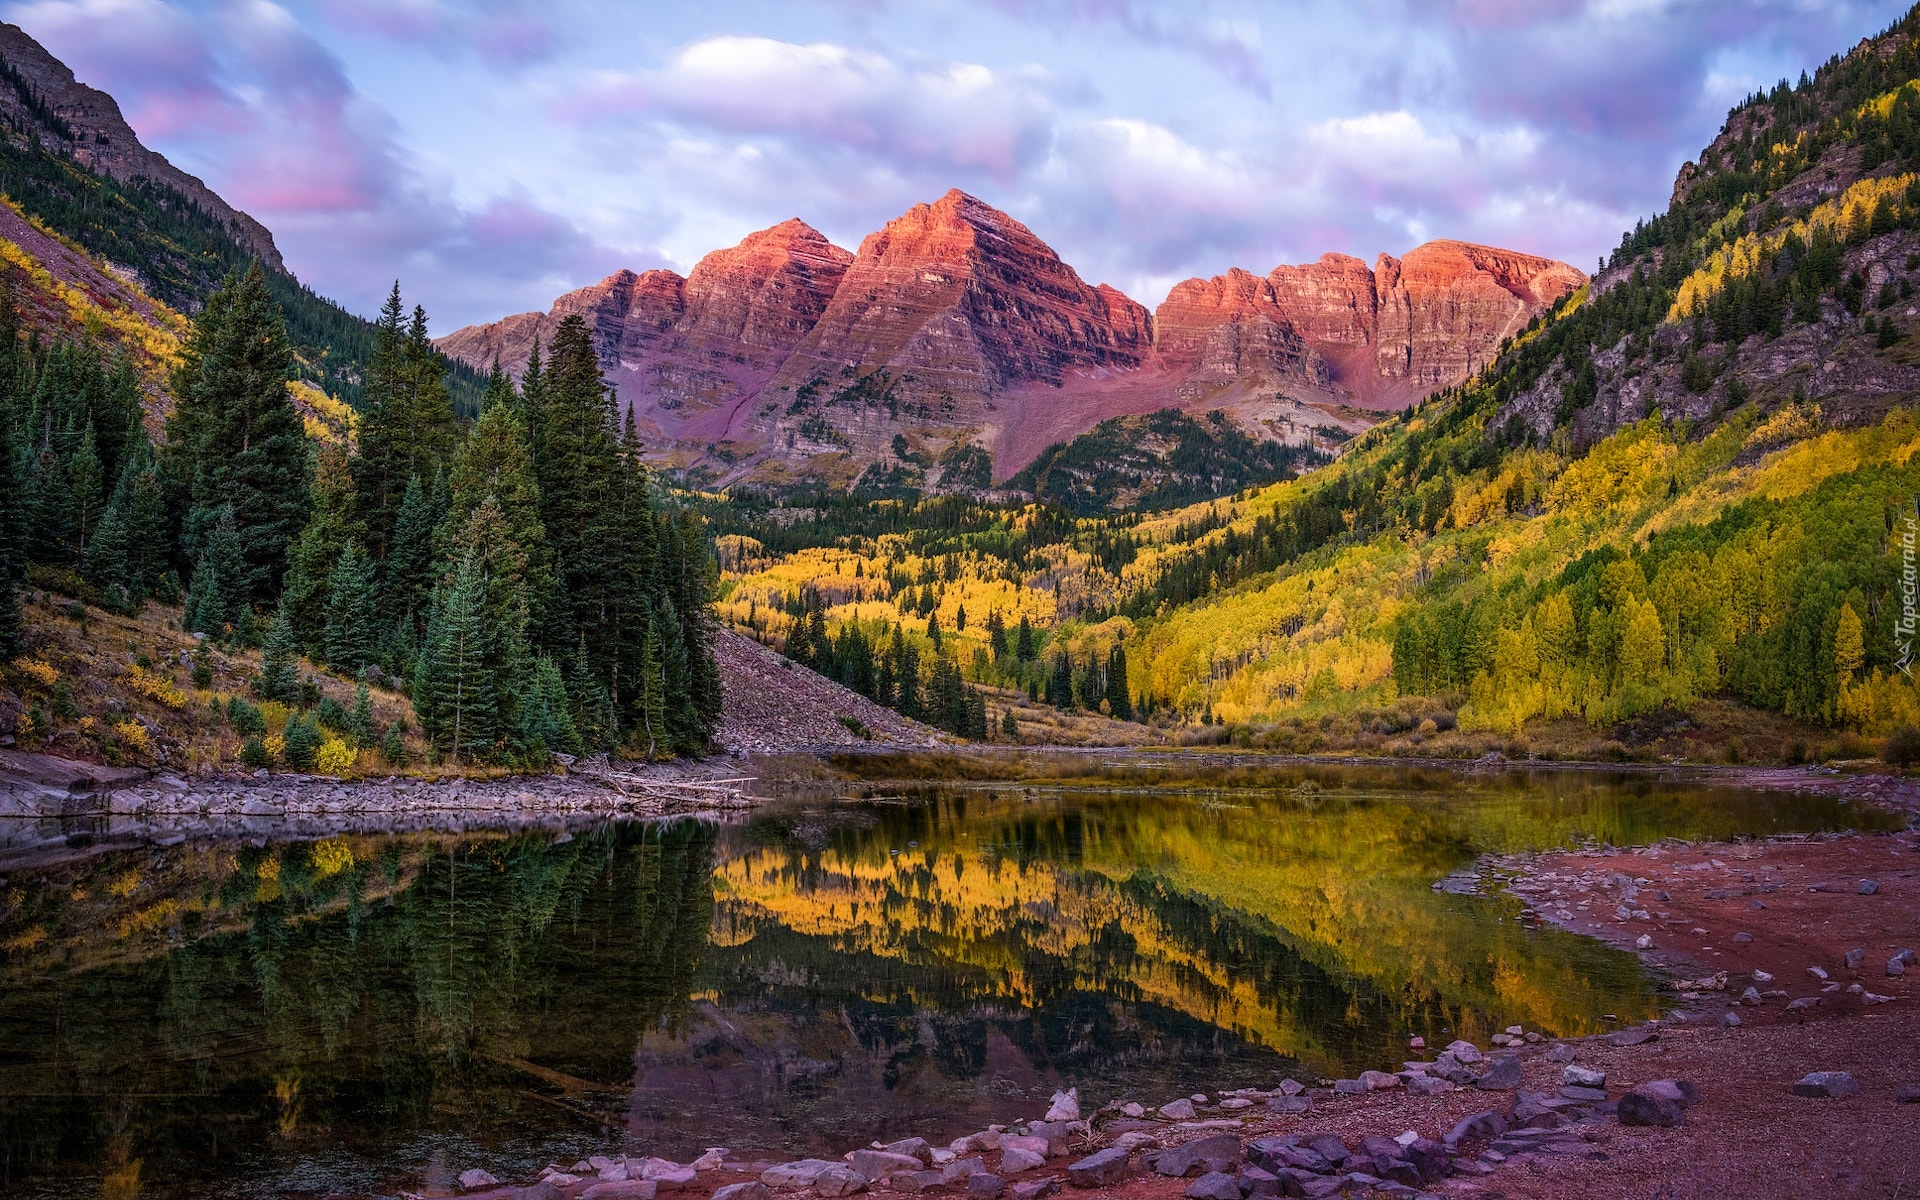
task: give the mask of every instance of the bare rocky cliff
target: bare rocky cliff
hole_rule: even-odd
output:
[[[606,369],[660,458],[714,481],[978,488],[982,463],[959,452],[971,444],[991,455],[991,478],[1004,479],[1052,442],[1071,438],[1110,417],[1165,408],[1224,409],[1264,437],[1307,442],[1365,427],[1352,407],[1393,410],[1458,381],[1493,356],[1500,342],[1586,278],[1552,260],[1459,242],[1434,242],[1372,266],[1341,254],[1259,275],[1240,269],[1178,284],[1154,313],[1109,285],[1089,285],[1026,225],[956,189],[889,222],[850,254],[794,219],[705,257],[685,279],[669,271],[625,272],[560,298],[549,313],[524,314],[454,332],[438,342],[445,352],[483,369],[497,356],[514,374],[566,314],[581,313],[594,325]]]

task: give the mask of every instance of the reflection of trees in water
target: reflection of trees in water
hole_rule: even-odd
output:
[[[0,992],[0,1022],[10,1033],[0,1053],[0,1153],[16,1175],[23,1165],[96,1158],[118,1121],[139,1153],[181,1172],[216,1169],[219,1158],[258,1147],[285,1121],[285,1148],[384,1143],[428,1125],[484,1135],[511,1125],[520,1089],[554,1090],[510,1063],[534,1058],[548,1082],[572,1077],[622,1088],[632,1072],[632,1048],[642,1030],[682,1020],[711,919],[715,830],[708,823],[614,826],[555,846],[545,835],[459,842],[390,841],[343,870],[317,871],[307,845],[244,852],[223,893],[247,911],[244,931],[207,937],[145,961],[66,972]],[[137,1096],[131,1120],[107,1098]]]
[[[750,835],[722,867],[714,966],[739,955],[831,981],[833,960],[856,955],[863,994],[951,1013],[991,997],[1015,1011],[1062,1012],[1089,995],[1130,1007],[1149,1034],[1174,1014],[1334,1072],[1387,1062],[1408,1033],[1484,1036],[1513,1021],[1564,1032],[1589,1031],[1603,1011],[1629,1016],[1651,1012],[1652,994],[1633,960],[1556,931],[1528,932],[1508,902],[1436,895],[1429,886],[1491,839],[1552,846],[1587,828],[1650,830],[1703,818],[1676,815],[1668,798],[1605,794],[1460,797],[1450,804],[1375,795],[1240,793],[1219,797],[1068,792],[1058,804],[931,790],[917,806],[873,806],[870,820],[781,846]],[[1046,1061],[1058,1063],[1063,1045],[1135,1047],[1142,1033],[1102,1028],[1096,1020],[1085,1032],[1059,1031]],[[758,990],[745,980],[727,996],[745,1000]],[[744,971],[771,994],[764,969]]]

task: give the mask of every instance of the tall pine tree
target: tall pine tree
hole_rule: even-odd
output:
[[[293,406],[286,381],[293,359],[280,312],[256,263],[243,278],[229,278],[198,314],[174,382],[175,410],[168,424],[167,469],[186,499],[182,550],[193,560],[202,557],[222,512],[228,513],[239,545],[240,577],[229,582],[237,596],[248,602],[271,599],[278,594],[288,546],[307,520],[311,469],[303,424]]]

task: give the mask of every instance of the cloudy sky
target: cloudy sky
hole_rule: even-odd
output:
[[[956,185],[1021,218],[1092,282],[1109,282],[1152,305],[1180,278],[1312,259],[1330,249],[1370,258],[1446,235],[1557,256],[1588,270],[1636,217],[1664,207],[1675,169],[1714,136],[1730,104],[1883,28],[1907,7],[1902,0],[750,0],[617,3],[605,0],[29,0],[0,8],[90,83],[116,95],[141,138],[267,224],[301,278],[360,312],[371,313],[396,275],[440,330],[535,307],[621,267],[687,269],[706,251],[795,215],[849,248],[889,218]]]

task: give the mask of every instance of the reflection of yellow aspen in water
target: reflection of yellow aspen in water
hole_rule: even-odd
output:
[[[116,1165],[101,1178],[100,1200],[133,1200],[140,1195],[141,1188],[140,1177],[142,1160],[136,1159]]]
[[[290,1136],[298,1124],[301,1103],[299,1094],[300,1084],[297,1077],[291,1079],[276,1077],[274,1084],[274,1098],[278,1108],[277,1127],[282,1136]]]
[[[351,849],[343,838],[335,837],[315,843],[312,850],[312,856],[316,877],[325,878],[351,867],[355,860]]]
[[[261,861],[257,869],[259,884],[255,898],[257,902],[267,903],[280,899],[281,891],[279,882],[280,864],[276,858],[268,857]]]

